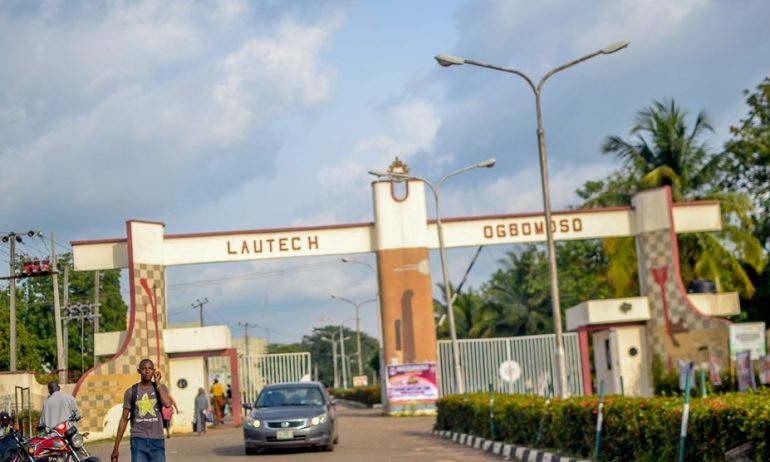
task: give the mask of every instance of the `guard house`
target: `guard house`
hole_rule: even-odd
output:
[[[635,396],[652,396],[654,392],[652,373],[654,360],[660,361],[662,366],[669,371],[675,370],[678,361],[691,361],[703,367],[712,358],[722,370],[728,366],[729,348],[728,322],[724,317],[740,314],[738,293],[687,293],[681,278],[676,233],[687,227],[714,230],[722,229],[719,215],[692,214],[674,219],[670,191],[667,187],[639,193],[632,198],[632,231],[636,241],[641,297],[586,301],[568,309],[566,313],[567,330],[578,332],[585,394],[592,394],[590,345],[593,344],[594,383],[604,382],[605,393]]]

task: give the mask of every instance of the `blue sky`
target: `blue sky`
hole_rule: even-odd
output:
[[[606,135],[626,135],[635,112],[655,99],[674,98],[693,113],[704,109],[716,130],[709,141],[718,150],[745,111],[743,89],[754,88],[770,71],[770,5],[765,1],[723,2],[711,0],[655,1],[515,1],[216,1],[0,1],[0,231],[38,230],[57,233],[57,242],[124,236],[126,219],[162,220],[170,233],[269,228],[372,221],[369,169],[384,169],[396,155],[406,160],[414,173],[431,178],[489,157],[497,157],[497,167],[453,178],[442,191],[442,211],[447,216],[541,210],[533,97],[523,82],[513,76],[469,66],[441,68],[432,57],[443,52],[518,69],[537,79],[552,68],[621,39],[631,40],[630,47],[614,55],[598,57],[550,78],[543,91],[543,106],[554,209],[576,204],[574,190],[588,180],[600,178],[618,165],[598,149]],[[199,298],[210,299],[208,320],[237,327],[238,320],[272,327],[272,341],[296,341],[327,317],[340,321],[354,316],[351,307],[329,298],[331,293],[357,300],[371,299],[377,289],[370,269],[329,258],[175,268],[168,270],[171,322],[198,319],[189,304]],[[497,267],[495,262],[508,248],[487,248],[474,269],[470,283],[477,287]],[[450,275],[457,283],[470,259],[472,250],[449,251]],[[376,334],[373,304],[362,312],[364,330]],[[0,247],[0,275],[6,275],[7,248]],[[438,259],[432,258],[432,273],[439,276]]]

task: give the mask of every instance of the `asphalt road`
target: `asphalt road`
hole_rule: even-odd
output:
[[[333,452],[320,452],[312,450],[290,450],[272,451],[256,456],[247,456],[244,451],[242,429],[230,427],[211,429],[205,436],[179,435],[166,440],[167,461],[244,461],[250,459],[261,461],[353,461],[380,461],[395,462],[405,460],[412,462],[438,461],[443,462],[470,462],[500,460],[499,456],[483,453],[432,435],[433,417],[384,417],[379,410],[353,409],[339,406],[338,410],[339,416],[339,443]],[[87,445],[92,454],[100,457],[103,462],[108,462],[113,443],[106,441]],[[120,461],[130,462],[130,449],[125,437],[120,449]]]

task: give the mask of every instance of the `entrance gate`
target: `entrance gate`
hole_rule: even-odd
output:
[[[255,356],[243,356],[239,358],[239,369],[243,375],[241,380],[242,390],[242,401],[246,403],[253,403],[259,393],[265,386],[276,383],[310,380],[311,374],[311,356],[309,352],[271,354]]]
[[[173,235],[165,235],[163,223],[133,220],[126,223],[126,237],[104,240],[72,242],[75,270],[98,270],[128,268],[131,299],[127,335],[115,356],[84,374],[73,391],[81,403],[84,430],[101,431],[105,411],[122,402],[122,391],[135,381],[135,368],[141,358],[150,357],[167,377],[167,359],[161,334],[166,325],[166,267],[192,264],[316,256],[347,255],[376,252],[384,364],[433,363],[438,359],[428,250],[439,248],[436,222],[427,218],[425,187],[421,180],[407,180],[398,187],[392,179],[373,181],[374,222],[344,225]],[[669,189],[642,192],[634,198],[634,207],[554,212],[548,225],[541,214],[507,215],[442,219],[445,248],[537,242],[545,241],[545,225],[550,226],[556,240],[637,236],[640,274],[649,274],[649,266],[670,263],[674,269],[667,291],[683,291],[676,256],[676,233],[721,230],[719,203],[715,202],[672,204]],[[707,317],[693,309],[692,319],[709,329],[708,338],[726,338],[726,326],[699,322]],[[687,351],[677,351],[664,344],[652,344],[668,358],[686,357]],[[413,409],[434,409],[434,400],[410,403]],[[384,403],[391,414],[400,412],[406,408]],[[654,286],[642,284],[643,296]]]
[[[491,383],[497,393],[542,394],[549,390],[553,392],[554,377],[558,377],[558,371],[555,362],[555,334],[489,339],[470,339],[458,340],[465,388],[467,392],[487,392]],[[565,358],[570,395],[580,395],[583,390],[583,382],[578,335],[574,333],[565,333],[563,337],[565,349]],[[450,341],[441,339],[438,343],[438,357],[439,391],[441,397],[455,393],[453,354]],[[518,373],[512,372],[511,368],[518,369]]]

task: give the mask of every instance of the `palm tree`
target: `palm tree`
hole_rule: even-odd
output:
[[[738,290],[743,297],[751,298],[756,291],[742,264],[748,265],[760,273],[768,261],[760,242],[752,235],[751,202],[744,194],[718,190],[716,176],[721,160],[706,143],[701,141],[703,135],[713,130],[704,112],[698,113],[691,128],[687,124],[688,114],[672,100],[668,102],[655,101],[652,106],[644,108],[638,112],[630,132],[631,140],[625,140],[618,136],[609,136],[602,145],[603,154],[613,154],[623,162],[622,168],[605,181],[588,183],[578,194],[586,201],[585,206],[629,205],[632,194],[636,191],[670,185],[674,201],[715,199],[721,202],[723,229],[720,233],[697,233],[679,238],[681,266],[685,282],[697,278],[713,279],[719,290]],[[627,263],[635,253],[632,239],[608,239],[605,243],[605,250],[610,258],[609,280],[617,292],[622,292],[635,285],[636,271],[630,271]]]

